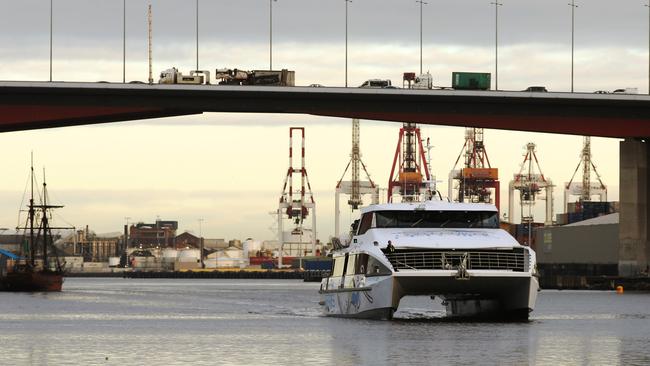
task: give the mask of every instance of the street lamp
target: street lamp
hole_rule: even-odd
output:
[[[273,2],[277,2],[277,0],[269,0],[269,12],[270,16],[269,25],[269,70],[272,70],[272,42],[273,36],[272,29],[273,21],[272,23],[273,6]]]
[[[348,85],[348,3],[352,3],[352,0],[344,0],[345,2],[345,86],[347,89]]]
[[[650,94],[650,5],[646,4],[642,6],[644,6],[649,9],[648,10],[648,94]]]
[[[196,11],[196,22],[195,20],[196,26],[196,70],[199,70],[199,0],[196,0],[196,7],[195,5]]]
[[[50,29],[49,56],[49,81],[52,82],[52,54],[53,34],[52,36],[53,30],[53,0],[50,0]]]
[[[422,60],[423,56],[422,48],[423,50],[423,40],[422,42],[423,34],[423,5],[427,5],[428,3],[421,0],[415,0],[417,1],[415,2],[420,4],[420,75],[424,74],[423,73]]]
[[[205,268],[203,250],[204,252],[204,241],[202,235],[202,222],[204,221],[203,217],[198,219],[199,227],[199,237],[200,243],[199,241],[200,258],[200,262],[201,268]]]
[[[495,7],[495,90],[498,90],[498,12],[499,6],[501,6],[504,4],[497,2],[491,2],[490,4],[494,5]]]
[[[123,0],[123,83],[125,83],[125,74],[126,48],[126,0]]]
[[[572,18],[571,27],[571,92],[574,92],[574,36],[575,10],[578,6],[579,5],[575,5],[575,0],[571,0],[573,1],[567,5],[571,6],[571,14]]]

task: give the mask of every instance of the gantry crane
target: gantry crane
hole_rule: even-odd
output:
[[[581,158],[569,182],[565,183],[564,196],[564,212],[568,212],[568,203],[570,196],[578,196],[578,202],[587,202],[591,201],[593,195],[598,195],[601,202],[607,201],[607,187],[603,182],[591,158],[591,142],[589,136],[584,136],[583,141],[583,147],[581,153]],[[582,165],[582,182],[573,182],[576,174]],[[591,169],[596,174],[597,182],[591,182]]]
[[[286,251],[291,256],[300,256],[304,255],[306,246],[311,243],[311,255],[316,255],[316,206],[305,166],[305,131],[304,127],[291,127],[289,131],[289,167],[286,175],[282,192],[279,200],[278,215],[279,266],[282,267],[282,259],[284,252],[284,247],[287,246]],[[294,167],[293,140],[294,132],[300,132],[302,140],[301,150],[301,163],[300,168]],[[300,177],[300,189],[298,198],[294,197],[293,183],[296,175]],[[293,228],[288,231],[284,232],[284,221],[288,219],[292,221]],[[312,219],[311,228],[306,223],[306,219],[310,214]]]
[[[500,206],[500,184],[498,178],[498,168],[492,168],[485,148],[483,128],[466,128],[465,133],[465,142],[457,159],[449,175],[448,196],[455,201],[460,202],[483,203],[491,203],[496,205],[498,210]],[[464,159],[462,168],[456,170],[456,168],[462,156]],[[494,199],[492,195],[492,189],[494,192]],[[458,192],[454,196],[454,190]]]
[[[539,165],[535,150],[536,146],[533,142],[526,145],[526,152],[518,174],[515,174],[513,179],[509,185],[509,211],[508,213],[510,222],[514,223],[514,191],[518,190],[520,194],[521,218],[521,223],[532,223],[534,219],[533,210],[536,199],[540,198],[546,200],[546,207],[545,224],[549,226],[552,222],[553,204],[553,185],[550,179],[546,178],[543,174]],[[545,193],[543,198],[539,196],[544,189]]]
[[[431,186],[432,181],[427,162],[424,152],[420,130],[414,123],[404,123],[399,132],[399,136],[388,184],[388,202],[392,202],[394,194],[399,194],[403,202],[417,201],[423,198],[428,199],[432,197],[434,193]]]
[[[372,205],[379,203],[379,187],[373,181],[370,176],[365,165],[361,159],[360,144],[360,124],[358,119],[352,119],[352,146],[350,159],[341,177],[337,184],[335,192],[335,235],[337,238],[340,234],[340,194],[349,194],[348,204],[352,210],[358,209],[363,203],[362,195],[370,193]],[[351,181],[343,181],[344,177],[351,166]],[[367,181],[360,181],[360,170],[363,168]]]

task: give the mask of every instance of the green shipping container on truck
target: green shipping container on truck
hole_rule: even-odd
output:
[[[491,85],[491,73],[462,72],[452,72],[452,88],[459,90],[489,90]]]

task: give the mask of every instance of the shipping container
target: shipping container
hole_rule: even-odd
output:
[[[468,179],[468,178],[481,179],[489,179],[498,180],[498,168],[462,168],[462,177]]]
[[[452,72],[452,88],[459,90],[489,90],[491,86],[491,73],[464,72]]]

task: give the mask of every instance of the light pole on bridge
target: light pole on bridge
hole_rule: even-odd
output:
[[[125,67],[126,61],[126,0],[123,0],[123,83],[125,83],[125,75],[126,65]]]
[[[53,34],[53,0],[50,0],[50,32],[49,53],[49,81],[52,82],[52,62]]]
[[[648,10],[648,94],[650,94],[650,5],[646,4],[642,6],[644,6],[649,9]]]
[[[273,23],[272,19],[273,11],[273,2],[277,2],[277,0],[269,0],[269,52],[269,70],[272,70],[272,44],[273,36],[272,27]]]
[[[420,7],[420,75],[424,74],[423,73],[423,61],[422,63],[423,57],[423,5],[427,5],[428,3],[421,0],[415,0],[417,1],[415,2],[420,4],[419,9]]]
[[[348,3],[352,3],[352,0],[344,0],[345,2],[345,86],[347,89],[348,85]]]
[[[196,27],[196,70],[199,70],[199,0],[196,0],[196,4],[195,8],[196,12],[196,21],[195,19]]]
[[[503,6],[503,4],[498,2],[491,2],[490,4],[494,5],[495,7],[495,90],[498,90],[498,12],[499,6]]]
[[[575,0],[572,0],[572,2],[568,4],[571,8],[571,18],[572,16],[571,23],[571,91],[573,94],[574,90],[574,40],[575,26],[574,28],[575,20],[575,10],[578,6],[579,5],[575,5]]]

